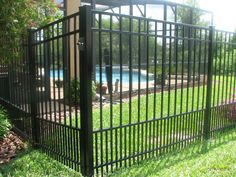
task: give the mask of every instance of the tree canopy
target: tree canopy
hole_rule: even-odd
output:
[[[14,49],[19,46],[20,39],[26,34],[28,28],[36,28],[44,25],[53,21],[58,18],[60,18],[60,14],[55,4],[52,0],[0,0],[0,37],[1,41],[0,50],[0,54],[1,60],[8,60],[12,57]]]

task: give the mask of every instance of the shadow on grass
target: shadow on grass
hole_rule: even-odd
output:
[[[125,168],[121,169],[113,174],[109,175],[112,176],[152,176],[152,174],[155,176],[159,174],[156,174],[162,170],[165,170],[170,168],[181,162],[185,162],[191,160],[196,160],[197,158],[201,158],[203,155],[208,153],[217,148],[236,140],[236,134],[235,130],[229,129],[228,129],[215,134],[210,140],[199,141],[185,148],[168,153],[165,154],[159,157],[148,159],[130,167],[131,168]],[[183,169],[186,167],[182,167]]]

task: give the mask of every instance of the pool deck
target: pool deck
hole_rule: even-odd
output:
[[[141,90],[148,89],[146,88],[150,89],[155,87],[154,82],[155,81],[151,81],[147,83],[149,84],[145,83],[147,82],[138,83],[134,83],[130,85],[126,83],[122,84],[122,92],[126,92],[130,90],[130,86],[134,92],[135,91],[139,89]],[[55,86],[54,85],[53,79],[52,78],[50,82],[51,94],[51,99],[56,99],[54,100],[63,99],[64,97],[64,90],[62,86],[62,88],[58,88]],[[180,85],[183,83],[183,85],[186,85],[187,81],[188,80],[177,80],[177,83],[175,79],[172,79],[170,83],[170,87],[171,86],[174,86],[175,84]],[[121,86],[119,83],[118,88],[118,94],[121,90]],[[113,84],[113,92],[115,92],[115,84]],[[169,84],[167,79],[166,82],[166,86],[168,86]],[[107,83],[102,84],[104,85],[107,86]],[[157,88],[161,86],[157,85]],[[107,89],[107,93],[108,95],[108,91]]]

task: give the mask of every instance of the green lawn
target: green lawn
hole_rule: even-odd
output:
[[[70,177],[75,176],[81,176],[80,174],[69,168],[63,165],[49,157],[45,154],[43,153],[39,150],[34,150],[30,148],[25,151],[18,154],[16,158],[10,161],[11,162],[5,165],[1,166],[0,167],[0,177],[8,177],[12,176],[17,177],[31,177],[60,176],[66,176]]]
[[[164,93],[159,92],[155,94],[141,95],[140,98],[138,96],[134,97],[129,101],[119,104],[107,105],[101,109],[97,108],[93,109],[93,129],[96,130],[112,127],[117,127],[121,125],[125,125],[133,123],[140,122],[147,120],[158,119],[158,118],[171,116],[193,111],[201,110],[205,109],[207,88],[206,86],[199,86],[197,81],[194,83],[195,87],[192,87],[192,83],[190,83],[189,88],[177,89],[176,91],[173,89],[162,92]],[[217,105],[221,104],[227,100],[232,97],[233,91],[236,86],[234,86],[234,77],[222,76],[213,76],[212,89],[212,104]],[[80,120],[75,121],[75,118],[72,118],[72,125],[80,127]],[[68,120],[66,124],[71,124]],[[79,113],[78,118],[79,120]]]
[[[236,157],[236,130],[226,133],[219,135],[215,138],[207,142],[199,143],[192,146],[181,151],[171,153],[160,158],[155,158],[141,162],[139,165],[135,165],[129,168],[119,170],[116,173],[109,175],[114,177],[119,176],[133,177],[135,176],[139,177],[148,176],[152,177],[157,176],[163,177],[176,176],[176,177],[183,176],[212,176],[216,177],[229,176],[236,176],[236,165],[235,161]]]
[[[159,92],[155,94],[151,94],[132,97],[131,102],[129,99],[123,103],[119,105],[119,99],[114,101],[118,104],[108,105],[104,106],[93,109],[93,129],[96,130],[108,128],[113,127],[117,127],[121,125],[125,125],[144,121],[149,120],[161,118],[193,111],[201,110],[205,109],[207,89],[206,85],[204,86],[198,85],[199,84],[197,81],[194,83],[195,87],[192,87],[193,82],[189,84],[189,89],[186,88],[174,90],[174,87],[168,91],[168,85],[167,90],[163,92],[164,93]],[[235,83],[235,79],[227,76],[213,76],[212,89],[212,104],[217,105],[221,104],[227,100],[232,96]],[[80,114],[77,114],[78,119],[77,120],[73,114],[71,120],[69,117],[65,120],[67,125],[75,127],[80,127]],[[160,87],[158,90],[160,91]]]
[[[139,154],[143,152],[154,151],[147,155],[155,156],[156,152],[161,153],[160,147],[165,147],[171,144],[175,144],[171,147],[164,148],[169,152],[168,148],[173,149],[177,149],[181,146],[192,143],[197,140],[196,136],[202,135],[204,120],[204,113],[206,98],[206,86],[201,86],[197,87],[166,91],[163,93],[150,94],[147,96],[143,94],[140,98],[134,97],[131,102],[103,107],[102,110],[98,109],[94,109],[93,114],[93,124],[94,130],[98,130],[113,127],[118,127],[121,125],[127,125],[133,123],[156,119],[155,121],[138,125],[134,125],[127,128],[118,128],[117,131],[104,131],[101,133],[94,134],[94,149],[97,149],[95,156],[97,160],[97,165],[101,164],[105,165],[105,162],[110,162],[126,158],[132,156],[139,156],[128,160],[127,163],[137,162],[139,158],[144,158]],[[213,94],[217,95],[216,103],[220,104],[230,97],[233,86],[232,82],[226,82],[229,77],[221,77],[216,81],[219,84],[213,85]],[[211,128],[219,128],[219,121],[222,126],[226,126],[231,124],[225,116],[221,113],[216,114],[213,111],[214,117],[214,126]],[[192,114],[181,115],[183,113],[197,111],[198,109],[199,112]],[[107,170],[104,166],[104,171],[110,171],[110,166]],[[182,116],[170,117],[179,114]],[[125,162],[124,160],[121,166],[124,166]],[[165,119],[159,119],[164,117],[168,117]],[[185,140],[189,138],[192,140]],[[113,166],[117,165],[115,162]],[[219,94],[219,99],[217,98]]]
[[[94,134],[94,148],[97,150],[95,158],[95,165],[103,164],[107,161],[109,162],[115,160],[139,153],[147,150],[151,150],[161,146],[167,145],[171,143],[175,143],[197,134],[201,134],[203,119],[203,114],[195,116],[189,116],[169,117],[165,120],[157,119],[157,123],[149,123],[143,126],[136,125],[128,129],[120,128],[115,131],[106,131]],[[206,87],[202,86],[198,88],[192,88],[180,90],[165,91],[163,95],[163,105],[161,105],[162,93],[150,94],[148,96],[134,97],[131,103],[127,102],[122,104],[122,117],[120,113],[120,104],[110,106],[106,106],[102,108],[103,114],[102,119],[100,119],[100,109],[93,109],[93,119],[94,131],[106,127],[123,125],[140,121],[149,120],[153,119],[155,113],[157,118],[161,117],[161,111],[163,116],[173,115],[176,111],[176,114],[183,112],[201,109],[205,101]],[[54,161],[47,163],[46,156],[38,151],[28,151],[26,154],[11,163],[7,166],[1,167],[2,174],[17,173],[9,176],[23,176],[19,173],[33,173],[33,176],[40,176],[50,174],[56,174],[56,176],[65,176],[69,173],[66,168]],[[42,138],[42,143],[50,147],[69,158],[77,157],[79,150],[73,147],[79,147],[79,141],[74,141],[74,136],[79,132],[66,129],[55,124],[51,131],[46,131]],[[215,95],[220,95],[219,103],[230,96],[230,91],[233,87],[231,81],[231,86],[223,87],[222,77],[219,85],[213,88]],[[199,151],[202,145],[200,144],[184,152],[181,157],[190,156],[193,161],[197,155],[208,155],[203,153],[207,150]],[[153,173],[160,173],[160,169],[169,165],[170,161],[163,163],[163,159],[167,159],[179,157],[179,155],[171,154],[157,160],[148,161],[151,164],[162,167]],[[152,173],[150,170],[154,170],[155,168],[144,163],[142,172]],[[172,160],[177,164],[180,162],[179,167],[180,171],[186,170],[180,157],[176,160]],[[135,176],[138,167],[133,166],[130,170],[123,172]],[[227,126],[227,120],[222,116],[218,116],[219,121],[223,121]],[[188,141],[187,144],[197,142],[197,138],[192,141]],[[172,146],[172,150],[177,149],[178,144]],[[231,149],[235,149],[234,144],[225,145],[232,146]],[[61,175],[60,169],[66,169]],[[40,172],[40,168],[48,169]],[[167,169],[162,175],[168,174]],[[25,162],[27,168],[22,168]],[[13,170],[19,167],[23,170]],[[114,159],[117,152],[118,159]],[[78,121],[73,120],[74,125]],[[221,144],[215,142],[217,146]],[[32,161],[33,165],[27,161]],[[153,106],[156,101],[156,107]],[[229,136],[223,136],[225,139]],[[209,149],[213,149],[210,145]],[[198,168],[196,165],[192,167]],[[131,109],[131,117],[130,114],[130,107]],[[189,96],[187,101],[187,94]],[[120,138],[122,135],[122,141]],[[144,174],[140,176],[146,176]],[[176,109],[175,108],[176,101]]]
[[[121,125],[126,125],[132,123],[141,122],[147,120],[151,120],[155,117],[155,121],[138,125],[133,125],[127,128],[122,127],[115,130],[107,130],[100,132],[93,133],[94,157],[94,165],[105,165],[107,161],[113,163],[113,167],[117,165],[114,161],[118,161],[131,156],[137,156],[137,158],[128,160],[128,164],[131,161],[137,162],[139,158],[143,157],[139,153],[151,151],[153,153],[145,153],[148,155],[154,156],[160,152],[160,147],[168,147],[166,151],[177,149],[186,145],[193,143],[199,139],[199,138],[195,136],[202,135],[204,118],[204,112],[203,110],[206,99],[206,85],[194,88],[165,91],[162,98],[162,93],[143,95],[140,98],[134,97],[131,102],[122,103],[122,111],[121,108],[121,104],[111,105],[105,106],[101,109],[97,108],[93,110],[93,124],[94,130],[98,130],[113,127],[118,127]],[[52,148],[57,152],[64,155],[69,158],[74,158],[78,156],[79,149],[73,147],[79,147],[79,141],[74,141],[76,135],[76,131],[67,129],[63,127],[57,126],[50,132],[45,133],[45,137],[42,138],[42,143]],[[226,76],[223,83],[223,76],[213,89],[215,94],[220,96],[217,102],[220,103],[230,96],[233,82],[228,82],[228,86],[223,86],[225,82],[225,85],[228,78]],[[222,126],[226,126],[231,124],[225,116],[214,112],[215,118],[214,126],[219,128],[219,122]],[[193,111],[199,110],[199,113],[189,114],[172,117],[169,116]],[[72,118],[73,125],[80,122],[79,119]],[[110,166],[107,168],[104,166],[105,171],[111,171]],[[158,119],[161,117],[168,117],[165,119]],[[125,162],[123,160],[121,166],[123,166]],[[163,98],[163,104],[160,103]],[[71,152],[67,150],[71,148]],[[102,117],[100,116],[102,110]],[[167,146],[171,144],[172,146]]]
[[[232,130],[227,132],[216,135],[214,138],[207,142],[197,143],[181,151],[173,152],[159,158],[155,158],[143,161],[139,165],[135,165],[126,169],[122,169],[109,176],[122,176],[129,177],[140,176],[140,177],[147,176],[167,176],[165,177],[174,176],[222,176],[236,176],[236,166],[235,162],[236,156],[236,130]],[[30,177],[53,176],[81,176],[80,173],[75,172],[64,166],[58,162],[50,158],[40,151],[29,149],[22,153],[21,153],[9,163],[0,167],[0,176],[26,176]]]

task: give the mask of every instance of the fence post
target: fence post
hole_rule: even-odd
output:
[[[36,75],[35,56],[35,51],[33,45],[34,38],[33,35],[33,30],[29,29],[28,32],[28,56],[29,66],[30,84],[30,99],[31,117],[32,136],[33,141],[33,145],[36,147],[39,142],[39,126],[37,120],[37,112],[36,93]]]
[[[207,81],[207,85],[206,102],[206,108],[204,118],[204,124],[203,135],[204,139],[208,139],[210,138],[210,134],[211,118],[211,114],[212,90],[212,72],[213,60],[213,56],[214,38],[214,33],[215,29],[214,26],[210,26],[209,29],[209,40],[208,57],[208,66]]]
[[[93,137],[92,114],[92,71],[93,67],[92,54],[92,30],[91,32],[92,24],[92,14],[90,6],[83,6],[79,8],[80,13],[79,22],[80,37],[79,41],[80,59],[80,96],[81,94],[80,103],[81,126],[80,139],[80,147],[81,153],[80,151],[81,163],[81,171],[84,176],[93,176]]]

